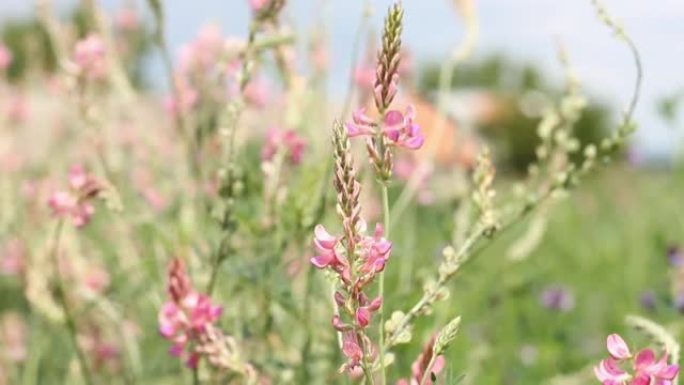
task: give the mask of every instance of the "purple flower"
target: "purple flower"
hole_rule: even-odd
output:
[[[640,303],[643,308],[650,311],[654,311],[656,307],[656,304],[657,300],[655,292],[652,290],[647,290],[643,292],[642,292],[639,298]]]
[[[682,266],[684,263],[684,254],[679,246],[673,245],[669,247],[668,246],[668,251],[667,253],[668,259],[671,265],[677,267]]]
[[[674,306],[680,313],[684,313],[684,291],[679,291],[675,296],[673,302]]]
[[[550,285],[541,292],[540,300],[543,306],[552,310],[557,310],[565,312],[572,310],[575,305],[575,299],[573,293],[565,287],[560,285]]]

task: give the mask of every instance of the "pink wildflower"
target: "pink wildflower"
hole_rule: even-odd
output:
[[[24,270],[26,261],[26,245],[20,240],[16,238],[9,240],[1,251],[0,258],[0,273],[13,276],[20,274]]]
[[[180,74],[176,74],[175,79],[178,94],[178,100],[173,96],[167,96],[164,102],[164,106],[165,110],[175,116],[180,111],[184,112],[192,109],[197,103],[199,99],[199,94],[197,90],[191,86],[186,78]]]
[[[282,131],[276,128],[270,128],[266,134],[266,140],[262,149],[261,158],[266,161],[273,159],[280,146],[284,146],[290,161],[292,164],[296,165],[301,162],[306,145],[306,141],[295,130],[290,130]]]
[[[269,4],[271,0],[249,0],[249,4],[252,10],[252,11],[257,12],[261,11],[264,8]]]
[[[424,138],[420,131],[420,126],[414,122],[415,114],[415,109],[413,105],[409,105],[404,114],[397,110],[390,110],[385,113],[382,123],[381,133],[390,140],[392,144],[409,149],[418,149],[424,144]],[[361,136],[366,135],[372,136],[378,134],[375,121],[368,116],[364,108],[360,108],[353,113],[353,121],[345,124],[349,137]]]
[[[347,332],[343,333],[342,346],[342,350],[344,354],[349,360],[348,366],[353,367],[358,365],[361,360],[363,356],[363,351],[360,346],[357,335],[352,331]]]
[[[643,349],[633,356],[624,340],[618,334],[611,334],[607,339],[607,347],[611,357],[602,360],[594,369],[596,377],[605,385],[670,385],[672,380],[676,377],[679,371],[679,366],[675,364],[669,365],[667,359],[669,354],[665,353],[660,360],[656,359],[655,352],[650,348]],[[623,368],[620,364],[631,361],[633,373]]]
[[[89,355],[92,359],[93,367],[97,369],[108,368],[112,370],[119,368],[120,349],[113,341],[106,339],[100,329],[96,327],[91,327],[85,334],[79,335],[79,342],[82,347]]]
[[[337,251],[336,247],[340,238],[332,235],[328,233],[324,226],[319,224],[315,227],[314,231],[315,235],[314,240],[314,245],[318,253],[319,254],[311,258],[311,263],[318,268],[322,268],[329,267],[342,275],[345,279],[349,279],[350,274],[349,269],[349,265],[346,258],[342,254]]]
[[[366,236],[360,241],[359,245],[363,251],[361,257],[364,262],[360,269],[363,273],[375,273],[383,271],[392,247],[392,243],[383,237],[384,231],[383,227],[378,223],[376,226],[373,236]]]
[[[102,39],[97,35],[92,33],[84,39],[77,42],[74,49],[73,60],[82,75],[91,80],[100,79],[106,74],[105,45]]]
[[[182,73],[187,74],[193,71],[197,71],[204,72],[210,69],[218,62],[224,46],[224,42],[220,26],[216,24],[211,23],[202,26],[194,40],[182,46],[179,51],[179,68]]]
[[[168,288],[170,299],[161,307],[159,314],[159,330],[161,335],[173,342],[170,353],[175,356],[185,356],[187,367],[196,367],[200,358],[200,353],[196,348],[201,342],[203,336],[208,327],[218,320],[222,312],[222,307],[213,303],[208,296],[197,292],[193,289],[183,263],[180,259],[176,258],[171,263],[169,269],[169,284]]]
[[[62,190],[53,192],[50,196],[48,202],[53,211],[54,215],[64,218],[71,217],[72,221],[76,227],[81,227],[87,224],[96,210],[90,201],[97,196],[102,189],[102,185],[94,176],[87,174],[85,170],[82,166],[77,164],[71,167],[68,178],[69,184],[69,190]]]
[[[341,307],[346,307],[346,296],[352,296],[355,300],[356,305],[353,311],[353,321],[359,328],[364,328],[370,324],[373,312],[377,311],[382,303],[382,297],[377,297],[371,301],[361,291],[373,278],[375,274],[383,270],[391,250],[391,242],[382,237],[384,228],[378,224],[372,236],[362,235],[358,242],[353,248],[358,254],[354,256],[363,262],[359,265],[351,266],[343,251],[344,247],[341,242],[343,238],[332,235],[320,224],[315,227],[314,245],[318,253],[315,257],[311,258],[311,263],[318,268],[324,268],[328,267],[337,272],[341,280],[346,286],[351,288],[346,295],[339,291],[335,293],[335,299]],[[333,320],[333,326],[340,331],[350,328],[339,317]],[[354,275],[356,279],[352,283],[352,268],[355,268]],[[365,229],[365,225],[362,221],[360,225],[361,230]]]
[[[270,91],[267,83],[258,77],[257,79],[248,82],[244,90],[244,96],[247,102],[259,108],[264,108],[267,104],[269,99],[269,95]]]
[[[116,26],[120,29],[124,31],[136,31],[139,27],[140,21],[137,13],[135,9],[128,7],[123,7],[116,12],[114,19]]]
[[[86,287],[90,290],[95,293],[101,293],[109,286],[110,282],[110,278],[108,272],[103,268],[99,266],[92,266],[87,269],[83,278],[83,282]]]
[[[0,44],[0,71],[4,71],[5,70],[9,67],[13,60],[13,55],[11,51],[10,51],[8,47],[1,43]]]

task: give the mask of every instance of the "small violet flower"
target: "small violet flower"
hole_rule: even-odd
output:
[[[541,304],[548,309],[566,312],[572,310],[575,305],[575,298],[571,290],[561,285],[551,285],[543,290],[540,297]]]
[[[380,131],[382,135],[388,138],[393,145],[413,150],[418,149],[424,144],[424,138],[420,131],[420,126],[414,122],[415,116],[415,107],[409,104],[404,113],[397,110],[390,110],[385,113],[382,122],[382,127]],[[365,108],[361,108],[354,111],[352,121],[345,124],[349,138],[350,137],[369,135],[370,136],[377,135],[377,123],[366,114]]]
[[[670,246],[668,248],[667,255],[669,263],[674,267],[679,267],[684,265],[684,254],[682,250],[679,246]]]
[[[668,356],[666,352],[660,359],[656,359],[655,353],[652,349],[646,348],[633,355],[626,343],[618,334],[612,334],[607,337],[607,348],[611,357],[602,360],[594,369],[595,374],[600,381],[605,385],[671,385],[672,381],[677,375],[679,371],[679,366],[675,364],[670,365],[667,360]],[[633,374],[623,368],[629,366],[623,364],[631,361],[631,366]]]
[[[83,167],[77,164],[70,168],[68,178],[69,190],[62,190],[53,192],[50,196],[48,202],[55,216],[62,218],[70,217],[76,227],[84,227],[90,220],[95,211],[94,205],[90,202],[102,191],[102,184],[92,175],[87,173]]]

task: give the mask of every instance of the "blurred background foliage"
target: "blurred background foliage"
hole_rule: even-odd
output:
[[[526,104],[539,103],[541,99],[555,100],[563,93],[563,89],[554,83],[541,67],[531,63],[522,62],[501,54],[491,54],[463,64],[454,69],[450,88],[455,91],[471,90],[487,92],[497,106],[493,117],[484,121],[478,127],[479,132],[492,141],[495,147],[499,164],[506,169],[518,172],[526,172],[527,168],[536,158],[535,151],[540,142],[537,132],[540,115],[533,111],[534,105],[527,108]],[[613,114],[609,107],[598,98],[590,98],[587,105],[575,127],[575,133],[582,146],[592,143],[597,144],[610,130]],[[419,77],[419,88],[423,94],[434,98],[438,90],[441,65],[438,61],[427,64],[422,70]],[[573,157],[573,161],[578,161],[582,154],[576,153]]]

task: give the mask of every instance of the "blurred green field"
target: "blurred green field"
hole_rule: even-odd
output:
[[[625,315],[636,314],[655,319],[682,334],[682,316],[673,305],[670,279],[672,272],[667,257],[668,246],[682,243],[684,232],[684,204],[681,171],[654,171],[617,167],[604,170],[581,186],[569,197],[558,202],[551,209],[546,232],[536,248],[522,261],[513,261],[508,257],[510,246],[523,236],[529,221],[504,236],[464,269],[451,286],[451,297],[437,309],[433,318],[423,319],[420,323],[425,334],[455,315],[462,314],[464,331],[450,352],[447,368],[452,379],[466,373],[465,384],[541,384],[557,376],[568,375],[572,383],[583,384],[595,381],[589,367],[604,355],[604,336],[611,332],[624,333],[643,343],[624,323]],[[410,297],[404,297],[436,263],[427,259],[415,260],[404,281],[400,279],[403,261],[437,243],[446,234],[439,234],[440,222],[446,221],[444,210],[427,210],[416,214],[416,221],[408,220],[399,232],[399,251],[390,267],[390,291],[397,294],[392,300],[391,308],[412,302]],[[540,297],[545,287],[559,284],[564,286],[574,294],[575,307],[568,311],[551,310],[542,306]],[[640,298],[646,291],[653,291],[656,297],[655,308],[651,310],[641,305]]]
[[[450,299],[438,303],[433,315],[418,319],[411,348],[397,348],[398,372],[408,373],[410,363],[420,350],[417,341],[423,341],[455,315],[463,315],[462,332],[447,354],[446,384],[494,384],[593,383],[590,367],[604,355],[604,337],[611,332],[620,332],[630,336],[633,341],[648,342],[623,324],[625,315],[636,314],[655,319],[681,334],[682,318],[672,304],[670,267],[666,254],[668,246],[683,242],[684,202],[680,195],[684,182],[679,170],[641,170],[617,166],[601,171],[566,198],[558,200],[549,208],[548,225],[537,246],[522,260],[510,260],[510,247],[524,237],[530,221],[522,223],[496,241],[452,281]],[[189,379],[177,359],[166,356],[167,344],[155,334],[157,309],[164,289],[163,266],[157,266],[158,258],[147,258],[140,264],[133,264],[131,272],[111,265],[112,283],[105,300],[95,300],[81,311],[107,310],[112,305],[111,316],[136,319],[141,346],[126,352],[145,366],[137,369],[140,383],[159,384],[184,383]],[[453,208],[446,206],[409,208],[394,232],[395,248],[387,272],[387,309],[407,309],[417,298],[425,279],[436,272],[440,248],[452,231]],[[28,343],[29,357],[14,373],[24,384],[79,383],[73,376],[74,364],[64,329],[29,308],[15,278],[1,277],[0,313],[10,309],[26,311],[32,332]],[[237,326],[247,338],[264,327],[258,303],[265,298],[252,291],[278,289],[277,279],[254,287],[243,287],[241,267],[255,261],[228,262],[222,271],[224,281],[217,293],[227,303],[223,324],[234,331]],[[310,341],[315,373],[316,361],[332,356],[333,363],[342,361],[338,353],[329,351],[334,335],[325,320],[329,317],[326,304],[308,315],[312,324],[320,322]],[[152,254],[159,238],[183,236],[174,223],[140,220],[133,241]],[[284,350],[296,351],[302,342],[295,315],[281,314],[290,294],[286,294],[270,309],[276,329],[293,328],[278,344],[292,345]],[[539,298],[549,285],[563,285],[574,295],[574,306],[566,311],[545,308]],[[113,264],[119,251],[112,239],[88,240],[98,244],[98,253]],[[319,277],[308,275],[313,280],[314,300],[325,301],[327,284]],[[111,223],[111,218],[98,218],[86,236],[93,236]],[[647,310],[639,299],[645,291],[655,292],[655,307]],[[286,370],[288,363],[283,361],[284,377],[297,375]],[[111,378],[112,383],[130,383],[124,378]],[[117,324],[120,320],[113,318],[103,322]],[[277,266],[270,274],[283,274]],[[564,376],[568,382],[552,382]]]

